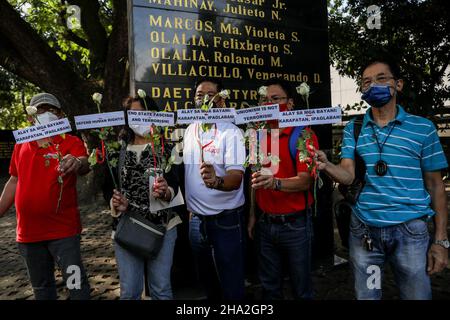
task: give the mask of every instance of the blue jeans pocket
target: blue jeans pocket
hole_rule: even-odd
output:
[[[428,227],[426,222],[421,219],[415,219],[401,224],[399,229],[404,235],[417,239],[423,239],[429,236]]]

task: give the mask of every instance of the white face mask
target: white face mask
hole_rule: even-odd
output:
[[[38,123],[37,121],[36,125],[43,125],[47,124],[51,122],[59,119],[59,117],[51,112],[48,111],[40,114],[38,114],[36,115]]]
[[[129,125],[130,129],[132,129],[135,134],[140,136],[143,137],[149,134],[151,129],[150,130],[150,126],[142,125]]]

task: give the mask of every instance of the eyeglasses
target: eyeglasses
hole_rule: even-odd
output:
[[[276,104],[284,100],[288,99],[288,97],[282,97],[275,96],[271,97],[265,97],[261,99],[261,103],[272,103]]]
[[[360,87],[363,92],[367,90],[368,90],[372,83],[378,85],[387,83],[390,79],[391,80],[396,78],[392,76],[378,75],[380,76],[372,77],[373,78],[368,77],[363,79],[362,80]]]

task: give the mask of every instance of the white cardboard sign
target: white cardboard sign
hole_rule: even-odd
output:
[[[72,131],[70,124],[67,118],[63,118],[51,122],[47,124],[43,125],[37,125],[14,131],[13,130],[13,134],[17,144],[28,142],[50,137],[57,135],[66,133]]]
[[[279,107],[278,103],[273,105],[261,106],[255,107],[236,110],[235,122],[237,125],[242,124],[253,122],[265,121],[272,120],[277,120],[280,114]]]
[[[177,110],[177,124],[189,124],[197,122],[206,123],[215,123],[234,122],[235,118],[236,110],[232,108],[213,108],[208,111],[204,111],[200,109],[185,109]]]
[[[174,126],[174,113],[170,112],[162,112],[146,111],[142,111],[128,110],[128,121],[129,125],[149,125],[163,126],[161,127],[168,126]]]
[[[304,126],[322,124],[329,124],[338,123],[342,121],[342,113],[340,107],[332,107],[328,108],[312,109],[300,110],[286,111],[280,113],[279,123],[279,127],[281,128],[299,126]]]
[[[114,111],[116,112],[101,113],[85,115],[75,116],[75,123],[77,130],[83,130],[88,129],[109,127],[116,126],[120,126],[125,124],[125,117],[123,111]]]

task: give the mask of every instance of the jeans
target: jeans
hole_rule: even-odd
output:
[[[263,299],[268,300],[276,300],[283,299],[283,261],[286,261],[295,300],[296,299],[311,299],[313,295],[312,289],[311,266],[312,219],[309,213],[298,218],[294,222],[277,223],[273,223],[264,220],[262,215],[256,225],[255,235],[258,257],[258,274],[263,290]]]
[[[140,300],[143,292],[144,282],[144,278],[145,264],[147,268],[148,284],[150,291],[151,300],[171,300],[173,297],[171,282],[171,270],[172,266],[174,249],[177,236],[177,228],[175,227],[166,232],[164,236],[163,244],[158,254],[155,259],[146,259],[138,256],[132,253],[115,242],[115,255],[118,268],[120,284],[120,300]]]
[[[239,300],[243,299],[245,294],[244,257],[245,238],[244,235],[244,206],[239,208],[230,210],[225,210],[218,215],[213,217],[203,217],[193,214],[190,221],[189,236],[200,282],[204,288],[209,299],[213,300],[217,300],[222,298],[228,300]]]
[[[80,247],[80,236],[76,235],[71,237],[60,239],[31,243],[18,243],[18,249],[26,264],[28,274],[36,300],[57,300],[57,294],[54,271],[55,271],[55,262],[61,270],[64,282],[69,290],[70,299],[75,300],[86,300],[90,299],[90,288],[85,270],[81,260]]]
[[[351,219],[349,243],[350,247],[350,259],[355,279],[356,299],[373,300],[381,299],[382,295],[381,286],[384,274],[384,266],[386,262],[391,263],[396,283],[400,291],[400,298],[411,300],[431,300],[431,288],[430,279],[426,271],[427,263],[427,252],[429,247],[430,239],[426,222],[421,219],[415,219],[398,225],[380,228],[366,226],[353,213]],[[369,232],[373,245],[373,251],[367,251],[363,245],[363,238]]]

